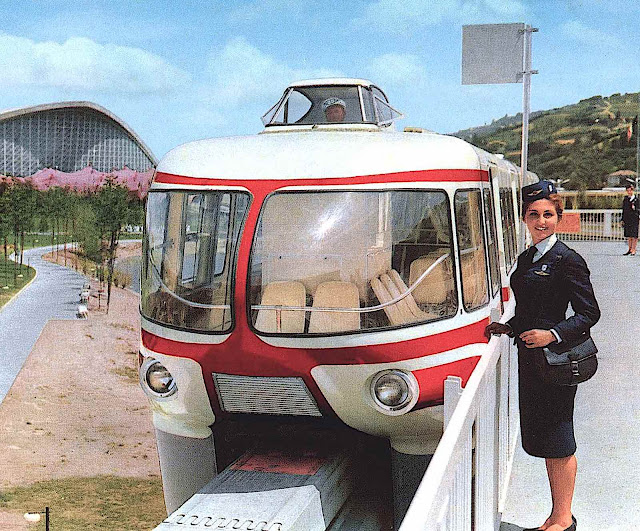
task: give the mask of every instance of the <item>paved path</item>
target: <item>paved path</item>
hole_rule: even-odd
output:
[[[15,297],[0,310],[0,402],[5,397],[46,323],[50,319],[75,319],[79,296],[85,277],[73,270],[43,260],[41,256],[49,251],[51,247],[26,250],[23,261],[36,269],[37,273],[35,279]]]
[[[599,370],[592,380],[580,385],[576,399],[575,427],[577,443],[578,475],[573,507],[580,531],[625,531],[640,530],[640,352],[638,347],[640,336],[640,257],[620,256],[626,249],[625,243],[599,243],[573,242],[568,244],[584,256],[592,273],[592,281],[602,312],[602,318],[592,332],[599,349]],[[518,446],[501,531],[519,531],[524,527],[534,527],[544,522],[550,510],[550,498],[544,461],[527,455]]]

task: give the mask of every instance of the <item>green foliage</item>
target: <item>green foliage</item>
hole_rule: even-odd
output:
[[[50,507],[50,528],[69,531],[82,531],[90,529],[102,529],[117,530],[150,529],[159,524],[166,516],[162,492],[161,480],[157,478],[145,479],[108,476],[100,476],[88,478],[71,478],[45,481],[22,487],[17,487],[3,492],[0,498],[0,505],[3,509],[19,514],[44,511],[45,507]],[[40,531],[45,529],[45,522],[44,517],[34,529]]]
[[[10,267],[15,285],[22,261],[22,251],[27,247],[51,245],[58,249],[60,244],[74,241],[79,244],[83,271],[89,271],[84,259],[88,259],[100,265],[97,272],[101,280],[107,279],[109,301],[114,272],[115,253],[123,226],[128,224],[142,225],[144,217],[144,207],[141,201],[131,196],[127,188],[116,183],[113,178],[108,178],[106,184],[91,196],[83,196],[66,189],[55,187],[43,192],[35,190],[31,185],[18,182],[10,184],[0,183],[0,243],[5,261],[15,248],[19,257],[17,264],[12,261]],[[129,284],[131,280],[119,279],[117,285]],[[35,230],[42,231],[48,234],[28,233]]]
[[[0,309],[5,304],[19,291],[35,277],[35,270],[27,265],[18,265],[13,261],[5,260],[3,256],[0,256]]]
[[[632,94],[614,94],[609,97],[595,96],[581,101],[576,104],[531,114],[530,124],[528,168],[542,178],[555,179],[571,179],[564,187],[578,190],[603,188],[609,174],[621,169],[636,170],[636,121],[639,110],[638,93]],[[455,135],[465,139],[481,148],[491,152],[504,154],[506,158],[520,165],[521,118],[516,117],[502,117],[490,127],[484,126],[459,132]],[[628,140],[627,133],[631,121],[634,121],[633,136]],[[505,124],[498,127],[492,127],[499,122]]]

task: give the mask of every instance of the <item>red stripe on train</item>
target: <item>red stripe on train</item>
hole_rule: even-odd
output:
[[[317,186],[355,184],[388,183],[399,182],[489,182],[488,172],[483,170],[455,169],[438,169],[436,170],[424,170],[346,177],[318,178],[299,178],[271,180],[228,179],[220,178],[200,178],[157,172],[154,181],[160,183],[182,185],[221,186],[240,186],[245,188],[264,187],[274,189],[286,186],[312,185]]]

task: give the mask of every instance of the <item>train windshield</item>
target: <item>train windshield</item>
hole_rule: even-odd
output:
[[[441,190],[386,191],[284,192],[271,195],[264,204],[253,244],[248,292],[251,323],[259,334],[340,334],[408,326],[453,316],[458,308],[455,282],[450,209],[447,194]]]
[[[249,203],[249,194],[238,192],[154,191],[149,194],[147,204],[143,263],[141,285],[141,310],[143,316],[156,322],[177,328],[208,332],[226,332],[232,327],[232,285],[237,256],[237,246]]]
[[[353,86],[315,85],[292,87],[286,91],[281,100],[262,117],[263,123],[267,126],[300,125],[333,124],[357,124],[362,123],[375,124],[379,126],[389,126],[395,119],[400,118],[402,114],[390,106],[385,95],[377,87]]]

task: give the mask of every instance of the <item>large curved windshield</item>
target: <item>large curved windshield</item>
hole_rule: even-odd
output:
[[[382,329],[425,322],[455,315],[458,305],[454,277],[451,226],[448,197],[445,192],[437,190],[410,191],[395,190],[391,191],[284,192],[271,195],[264,204],[253,244],[248,292],[251,323],[258,332],[277,334],[327,334]]]
[[[390,125],[393,120],[403,115],[390,106],[383,93],[379,89],[360,86],[313,85],[293,87],[287,90],[281,100],[262,117],[263,123],[267,126],[298,125],[333,124],[340,123],[350,124],[365,123],[381,125]]]
[[[236,192],[155,191],[149,193],[147,202],[143,266],[141,284],[141,310],[143,316],[157,322],[179,328],[207,332],[226,332],[232,327],[232,282],[237,256],[237,246],[249,202],[248,194]]]

